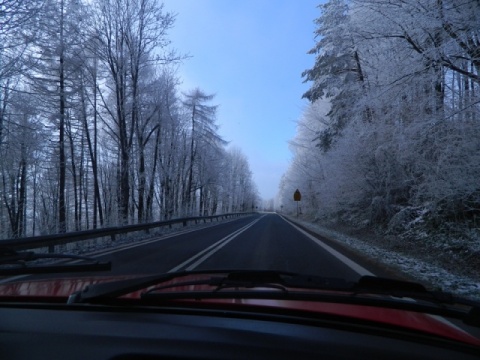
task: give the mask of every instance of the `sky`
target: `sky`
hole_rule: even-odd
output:
[[[233,146],[238,147],[247,156],[253,176],[261,197],[266,200],[276,197],[281,176],[287,171],[292,156],[287,143],[295,136],[296,124],[307,104],[302,95],[310,85],[304,83],[300,73],[314,65],[314,55],[306,54],[314,45],[314,20],[321,14],[317,6],[321,0],[163,0],[165,10],[176,14],[175,24],[168,34],[173,46],[178,52],[192,56],[179,66],[178,74],[182,82],[181,90],[186,91],[197,87],[209,94],[216,94],[211,105],[218,105],[217,122],[220,126],[219,134]]]

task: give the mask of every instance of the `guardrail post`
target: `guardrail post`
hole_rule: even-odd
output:
[[[116,234],[111,234],[110,237],[111,237],[111,241],[115,242],[116,238]]]
[[[187,221],[185,221],[187,220],[183,221],[183,226],[186,227],[187,225]]]
[[[48,248],[48,253],[54,253],[55,251],[55,245],[49,245]]]

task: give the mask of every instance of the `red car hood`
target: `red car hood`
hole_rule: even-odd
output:
[[[361,305],[310,301],[234,298],[222,298],[220,299],[203,299],[199,301],[205,304],[223,306],[227,305],[238,309],[242,307],[260,307],[280,309],[296,310],[310,313],[335,315],[355,319],[372,321],[436,335],[480,347],[480,338],[476,338],[443,317],[418,312]],[[72,293],[83,290],[86,286],[113,281],[123,280],[138,276],[108,277],[96,277],[87,278],[64,278],[41,280],[33,280],[0,284],[0,302],[9,300],[35,302],[45,302],[53,300],[66,300]],[[212,287],[208,285],[180,285],[162,291],[169,292],[211,291]],[[204,279],[206,275],[188,275],[161,283],[162,286]],[[145,288],[140,291],[133,292],[123,296],[123,298],[136,299],[149,288]],[[199,300],[184,300],[175,300],[182,304],[194,302],[198,304]],[[261,287],[254,290],[262,291]]]

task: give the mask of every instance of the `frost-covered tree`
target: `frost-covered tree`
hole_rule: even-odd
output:
[[[29,181],[34,175],[37,154],[42,151],[45,140],[45,135],[36,110],[33,97],[25,94],[15,93],[10,100],[7,115],[7,120],[5,130],[5,140],[0,149],[0,209],[0,227],[5,231],[4,236],[16,238],[24,236],[27,232],[27,227],[31,226],[33,221],[27,218],[28,204],[34,205],[35,197],[29,189]],[[2,215],[7,215],[9,221],[2,221]],[[1,213],[6,210],[6,214]]]
[[[139,96],[142,73],[147,66],[154,57],[154,50],[162,49],[168,45],[166,34],[173,24],[175,18],[169,13],[164,11],[163,5],[153,0],[124,0],[120,1],[106,0],[98,0],[96,6],[95,32],[99,45],[95,48],[99,59],[104,65],[108,74],[108,81],[111,85],[110,100],[103,103],[108,119],[109,132],[116,144],[118,151],[118,180],[119,188],[117,193],[119,217],[124,223],[128,222],[131,206],[131,164],[135,130],[138,124],[140,112]],[[160,59],[165,62],[171,59]]]
[[[316,45],[308,53],[316,56],[314,67],[303,72],[304,81],[312,83],[310,89],[302,96],[313,102],[321,98],[330,98],[331,106],[329,124],[318,133],[319,146],[324,150],[328,150],[346,125],[353,118],[355,113],[362,110],[358,108],[357,101],[365,91],[368,85],[361,59],[363,55],[358,46],[357,35],[350,16],[348,1],[344,0],[333,0],[319,6],[322,15],[314,22],[318,25],[315,33]],[[366,120],[370,120],[371,114],[367,106],[363,111]]]
[[[67,228],[67,207],[66,200],[67,170],[66,138],[65,131],[68,112],[73,95],[77,90],[76,81],[76,74],[81,66],[80,56],[83,38],[80,23],[85,13],[81,3],[67,0],[48,0],[42,7],[37,26],[37,37],[34,46],[30,48],[27,66],[29,67],[28,77],[31,88],[41,99],[38,104],[44,103],[44,112],[51,122],[56,136],[58,136],[58,146],[55,150],[58,158],[54,166],[58,169],[58,232],[65,232]]]
[[[174,16],[165,11],[162,4],[154,0],[34,0],[30,1],[0,0],[0,237],[19,237],[173,218],[188,214],[201,215],[218,213],[230,207],[243,212],[253,205],[257,196],[246,158],[234,156],[224,148],[228,143],[221,138],[216,120],[216,106],[209,103],[214,98],[198,89],[182,94],[177,87],[181,82],[172,64],[183,58],[170,49],[167,31],[173,26]],[[236,177],[226,181],[233,163],[239,164]],[[226,192],[235,182],[234,201],[226,200]]]
[[[226,152],[224,159],[224,167],[223,167],[221,184],[222,186],[222,200],[223,212],[234,212],[253,211],[259,204],[258,192],[254,183],[248,160],[239,148],[233,147]]]
[[[228,143],[218,134],[218,126],[216,123],[216,114],[218,106],[207,104],[214,99],[214,95],[207,94],[198,88],[184,94],[183,104],[187,112],[190,119],[190,128],[189,151],[188,167],[185,190],[185,205],[190,209],[193,205],[193,201],[194,194],[201,186],[201,168],[196,166],[202,162],[197,161],[202,158],[206,161],[208,152],[215,151]],[[198,175],[196,185],[194,182],[194,174]]]
[[[293,187],[302,187],[312,203],[303,203],[316,216],[339,216],[349,221],[388,224],[390,229],[400,222],[415,218],[418,213],[428,214],[433,223],[438,224],[443,220],[473,221],[480,210],[478,181],[480,160],[477,155],[479,148],[479,101],[478,62],[480,56],[478,38],[480,9],[475,1],[404,0],[359,0],[347,1],[332,0],[321,6],[322,14],[317,21],[316,44],[311,53],[316,55],[315,66],[302,74],[312,85],[305,95],[312,103],[300,121],[296,137],[292,141],[294,156],[291,167],[285,175],[279,195],[284,203],[289,201]],[[315,110],[320,98],[331,102],[331,110],[323,117],[324,110]]]

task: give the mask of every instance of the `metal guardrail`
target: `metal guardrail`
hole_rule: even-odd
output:
[[[248,213],[235,213],[202,217],[192,217],[175,219],[164,221],[140,224],[94,229],[50,235],[29,237],[14,239],[0,240],[0,247],[6,247],[17,250],[35,249],[49,247],[49,252],[53,252],[55,245],[61,245],[84,240],[92,240],[98,238],[110,236],[112,241],[115,241],[116,235],[132,232],[144,231],[148,232],[150,229],[168,226],[171,227],[176,224],[182,224],[184,227],[193,222],[197,224],[202,221],[205,223],[209,220],[211,221],[255,214],[252,212]]]

